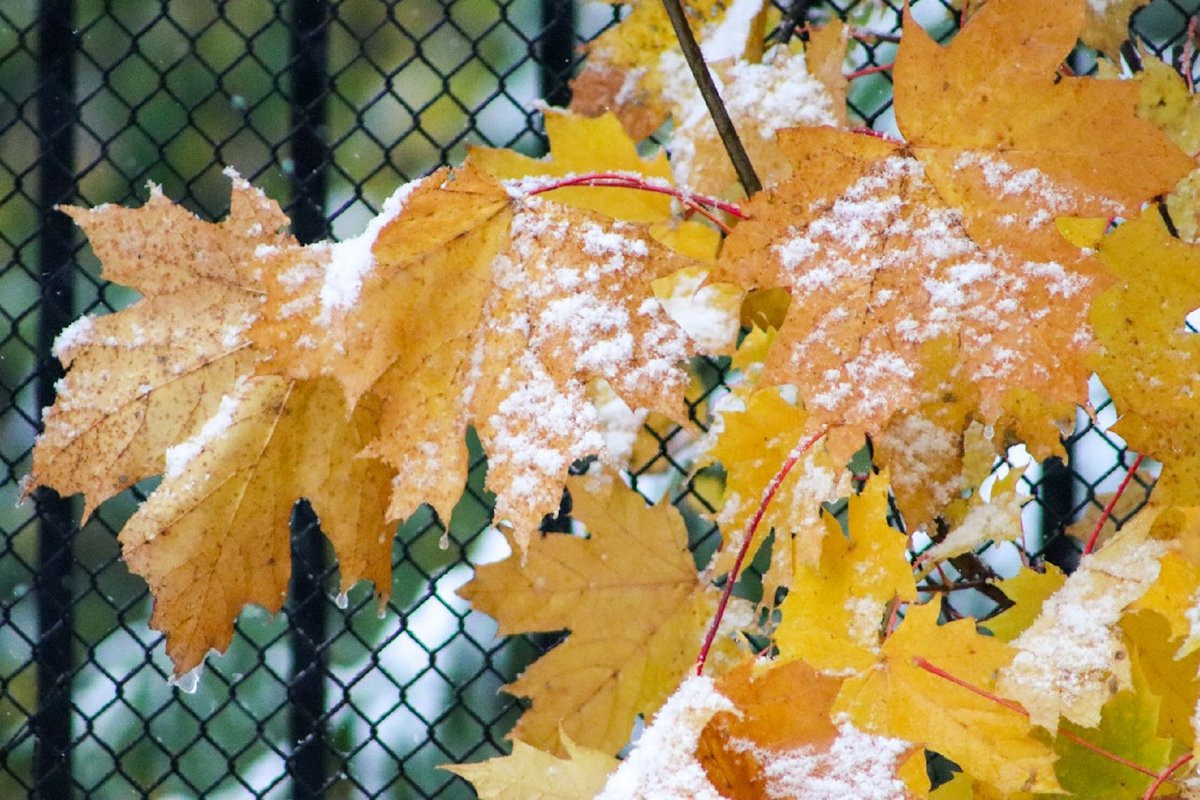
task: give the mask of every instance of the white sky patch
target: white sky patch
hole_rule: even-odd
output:
[[[596,800],[720,800],[721,796],[708,780],[702,766],[693,755],[703,726],[719,711],[734,710],[733,702],[718,692],[710,677],[692,676],[687,678],[657,713],[638,741],[632,752],[613,774]]]
[[[65,361],[71,350],[77,347],[88,344],[94,330],[94,315],[86,315],[77,319],[65,328],[55,339],[52,348],[52,355],[61,362]]]
[[[422,181],[416,180],[401,186],[384,202],[381,213],[369,221],[365,230],[359,235],[332,245],[320,294],[321,310],[316,322],[327,327],[335,310],[345,309],[357,303],[362,287],[362,281],[374,268],[373,247],[378,234],[401,213],[408,198]]]

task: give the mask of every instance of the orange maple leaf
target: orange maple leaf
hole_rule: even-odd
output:
[[[632,408],[649,408],[683,420],[682,391],[689,377],[679,366],[692,350],[689,338],[666,316],[649,283],[689,263],[656,243],[644,228],[513,192],[470,167],[454,171],[443,170],[409,188],[393,219],[371,233],[370,253],[351,263],[327,254],[272,275],[264,313],[248,334],[273,356],[263,369],[294,377],[328,374],[342,383],[351,407],[368,392],[380,402],[380,435],[366,450],[397,468],[388,515],[402,519],[427,501],[445,518],[460,495],[466,478],[465,427],[473,422],[489,457],[488,487],[497,494],[495,518],[511,526],[522,548],[545,514],[557,511],[563,481],[573,460],[605,451],[600,422],[587,394],[589,381],[603,379]]]

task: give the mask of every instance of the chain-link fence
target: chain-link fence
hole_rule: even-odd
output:
[[[294,512],[293,577],[286,610],[275,619],[251,608],[240,617],[229,653],[211,658],[194,693],[170,685],[160,636],[148,629],[149,596],[121,562],[115,534],[152,483],[120,496],[79,527],[80,503],[40,490],[18,505],[42,406],[50,404],[61,368],[50,354],[53,338],[77,315],[120,308],[133,296],[99,280],[96,261],[56,204],[141,203],[149,180],[206,219],[228,211],[227,164],[283,203],[301,241],[354,234],[396,185],[461,157],[468,142],[544,152],[534,100],[564,103],[581,44],[620,16],[617,8],[558,0],[257,0],[178,2],[143,0],[4,0],[0,5],[0,313],[6,326],[0,346],[0,455],[6,470],[0,492],[0,796],[85,797],[469,797],[470,788],[435,765],[498,755],[522,705],[498,690],[556,636],[495,639],[495,625],[454,596],[475,563],[499,551],[482,482],[486,464],[474,441],[468,490],[448,523],[450,547],[440,547],[444,526],[425,510],[401,526],[395,543],[393,600],[382,617],[364,587],[338,598],[335,566],[309,509],[301,503]],[[1030,470],[1029,554],[1069,563],[1078,549],[1061,531],[1122,479],[1128,460],[1120,443],[1102,431],[1112,414],[1097,386],[1094,416],[1081,413],[1067,465],[1054,461]],[[691,470],[685,431],[648,428],[633,484],[694,509],[712,502]],[[847,71],[891,63],[899,3],[888,0],[838,6],[797,1],[789,21],[818,23],[835,13],[882,35],[861,37],[852,48]],[[1157,0],[1134,19],[1135,40],[1180,68],[1193,52],[1184,41],[1193,7]],[[857,123],[882,129],[891,127],[889,77],[885,69],[854,80],[850,98]],[[691,400],[699,422],[722,386],[719,361],[696,364],[709,390]],[[953,33],[957,13],[937,0],[919,2],[938,33]],[[714,531],[691,514],[696,547],[711,550]],[[1086,72],[1093,64],[1082,48],[1072,67]]]

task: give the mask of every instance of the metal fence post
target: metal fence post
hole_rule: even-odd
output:
[[[73,31],[74,0],[43,0],[38,11],[37,90],[38,183],[37,210],[42,224],[39,253],[40,313],[37,338],[37,355],[40,365],[36,391],[39,410],[53,403],[61,367],[52,355],[53,340],[70,321],[73,311],[73,226],[67,218],[53,209],[75,197],[75,128],[78,112],[75,102],[75,65],[76,35]],[[35,494],[39,519],[37,569],[34,581],[39,631],[35,649],[38,704],[30,723],[34,736],[34,796],[61,799],[71,795],[71,744],[72,608],[71,585],[73,516],[70,502],[48,489],[41,489]]]
[[[541,95],[548,104],[565,106],[570,100],[569,80],[575,52],[575,0],[541,0],[541,17],[542,31],[538,41],[537,59],[540,76]]]
[[[292,674],[288,686],[288,728],[293,748],[287,762],[292,784],[292,796],[296,799],[321,797],[328,778],[327,749],[325,739],[326,608],[321,581],[325,565],[323,537],[314,514],[307,504],[299,504],[293,516],[292,538],[291,633]],[[324,211],[330,154],[326,138],[328,83],[327,62],[330,8],[325,0],[293,0],[292,5],[290,69],[292,197],[291,214],[293,233],[303,244],[329,237],[329,227]]]

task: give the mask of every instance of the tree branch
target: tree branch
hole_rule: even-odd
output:
[[[666,11],[670,19],[684,56],[694,77],[711,116],[740,181],[748,196],[761,191],[761,183],[753,167],[705,63],[700,49],[687,22],[681,0],[663,0]]]

